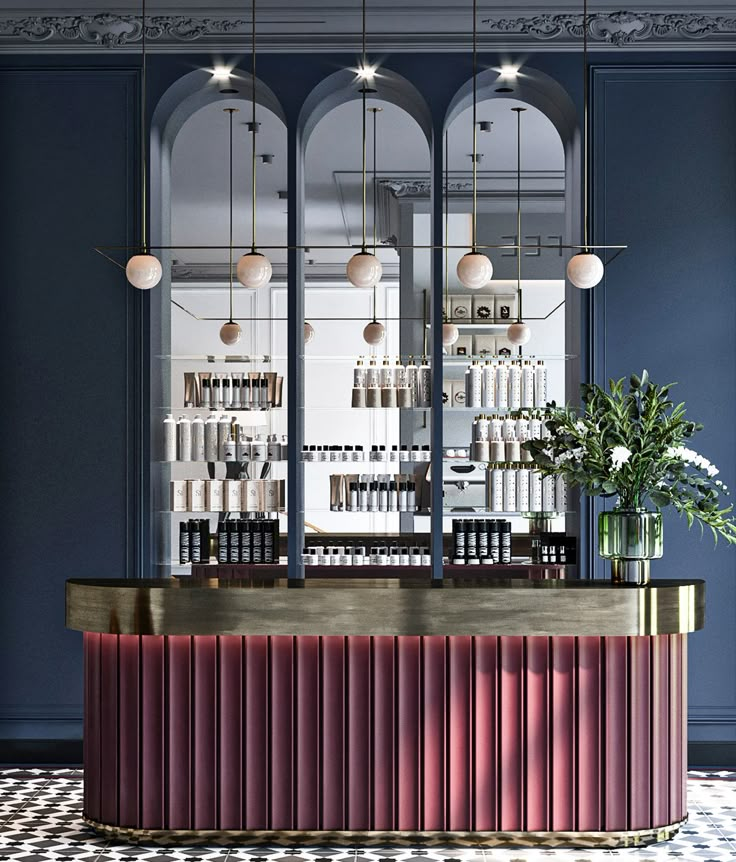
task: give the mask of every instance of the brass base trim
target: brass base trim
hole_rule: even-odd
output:
[[[500,847],[504,846],[560,848],[568,847],[591,848],[614,848],[641,847],[671,839],[688,819],[651,829],[607,832],[505,832],[377,831],[203,830],[161,830],[139,829],[103,824],[84,817],[84,823],[103,836],[133,843],[148,843],[160,845],[202,845],[206,844],[223,845],[233,844],[293,846],[304,845],[360,846],[385,845],[406,846],[419,845],[431,847],[441,845]]]

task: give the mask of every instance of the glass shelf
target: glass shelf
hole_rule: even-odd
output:
[[[507,414],[530,413],[549,413],[554,408],[544,407],[536,407],[530,408],[526,407],[518,408],[506,408],[487,406],[447,406],[443,404],[442,407],[443,412],[452,411],[468,412],[473,411],[488,411],[493,414]]]
[[[156,513],[160,515],[185,516],[204,516],[211,515],[215,516],[235,514],[253,516],[257,515],[262,516],[267,516],[277,514],[287,514],[286,508],[281,508],[277,510],[261,511],[233,510],[211,511],[213,510],[200,511],[175,511],[170,509],[160,510]]]
[[[525,360],[534,361],[538,360],[549,361],[567,361],[579,358],[575,355],[569,354],[517,354],[508,355],[486,354],[470,354],[466,355],[448,354],[443,354],[442,359],[443,363],[468,363],[472,361],[512,361]]]
[[[249,465],[284,464],[288,463],[286,458],[277,460],[273,459],[261,461],[254,461],[249,459],[245,460],[235,460],[223,461],[222,460],[208,461],[204,460],[176,461],[161,460],[156,463],[175,465],[227,465],[231,464],[244,465]]]
[[[571,513],[563,512],[524,512],[494,511],[481,507],[470,507],[443,507],[443,517],[453,517],[457,516],[479,514],[494,517],[520,517],[528,519],[543,518],[547,519],[561,517]]]
[[[432,407],[353,407],[349,405],[342,406],[303,406],[298,409],[311,412],[314,411],[346,411],[359,412],[374,411],[378,412],[383,411],[403,411],[407,412],[414,411],[430,411]]]

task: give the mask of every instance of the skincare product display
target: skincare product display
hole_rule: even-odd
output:
[[[562,477],[542,476],[541,472],[512,464],[512,463],[494,465],[486,470],[485,495],[487,510],[492,512],[515,513],[556,513],[565,514],[567,507],[567,490],[565,481]]]
[[[543,439],[548,433],[542,413],[530,413],[512,413],[500,415],[492,414],[481,414],[474,417],[471,430],[470,460],[491,463],[532,463],[532,454],[522,448],[522,443],[531,439]]]
[[[574,539],[563,533],[550,533],[545,532],[532,536],[531,555],[532,562],[536,564],[565,565],[574,563],[574,553],[573,549]]]
[[[237,417],[211,412],[205,421],[198,414],[191,419],[182,415],[176,421],[171,413],[163,420],[164,460],[170,462],[178,461],[183,462],[201,461],[210,462],[247,462],[286,461],[288,449],[288,435],[269,434],[265,439],[260,435],[250,436],[245,433],[246,425],[239,423]]]
[[[179,543],[178,548],[180,564],[199,563],[209,562],[210,554],[210,532],[209,519],[191,519],[187,521],[182,521],[179,526]]]
[[[417,501],[416,484],[413,477],[402,474],[335,474],[330,476],[330,510],[337,512],[382,512],[386,513],[405,512],[417,513]]]
[[[516,293],[502,294],[479,293],[472,295],[451,294],[449,298],[450,302],[449,315],[450,321],[456,324],[469,323],[493,324],[511,321],[516,318],[516,304],[517,298]]]
[[[305,462],[416,462],[430,463],[431,459],[431,451],[429,445],[412,445],[402,444],[389,447],[384,445],[373,445],[369,448],[358,445],[306,445],[302,447],[301,459]]]
[[[199,407],[212,410],[264,410],[282,406],[283,392],[283,377],[274,372],[253,371],[240,373],[184,372],[184,407]]]
[[[174,480],[170,482],[171,496],[171,511],[176,512],[273,512],[282,510],[285,505],[285,479],[191,479],[189,480]]]
[[[308,546],[303,549],[302,562],[306,566],[431,566],[430,548],[426,546],[413,546],[378,544],[368,546],[359,545],[333,546]]]
[[[417,365],[413,356],[409,356],[407,365],[403,365],[399,356],[392,362],[386,355],[380,364],[374,355],[367,360],[363,357],[359,358],[353,370],[353,380],[351,406],[355,408],[387,408],[396,407],[409,408],[413,407],[426,408],[431,407],[431,370],[426,356],[421,357]]]
[[[234,519],[222,520],[218,523],[216,563],[221,564],[273,564],[279,562],[279,519]]]
[[[450,562],[455,565],[495,565],[511,563],[511,522],[501,519],[454,519],[452,523],[453,546]]]
[[[472,408],[493,408],[507,410],[516,410],[542,408],[546,406],[548,401],[548,386],[547,369],[542,359],[535,362],[520,359],[509,361],[487,361],[483,363],[474,359],[465,371],[463,384],[464,400],[462,405],[455,403],[455,382],[452,383],[453,389],[451,406],[464,406]]]

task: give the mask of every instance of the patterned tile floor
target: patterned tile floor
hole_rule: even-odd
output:
[[[318,848],[250,847],[225,848],[219,847],[165,848],[150,846],[132,846],[95,836],[81,822],[82,776],[80,771],[68,769],[0,769],[0,862],[152,862],[307,862],[471,862],[526,862],[562,859],[574,862],[615,858],[704,862],[736,861],[736,771],[692,771],[689,782],[690,820],[672,841],[642,849],[589,851],[574,849],[543,850],[380,847],[345,849]]]

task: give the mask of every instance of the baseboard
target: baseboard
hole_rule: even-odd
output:
[[[0,739],[0,765],[6,766],[19,765],[50,766],[82,766],[82,739]]]
[[[710,767],[736,768],[736,742],[730,741],[697,741],[688,743],[688,761],[690,768]]]

